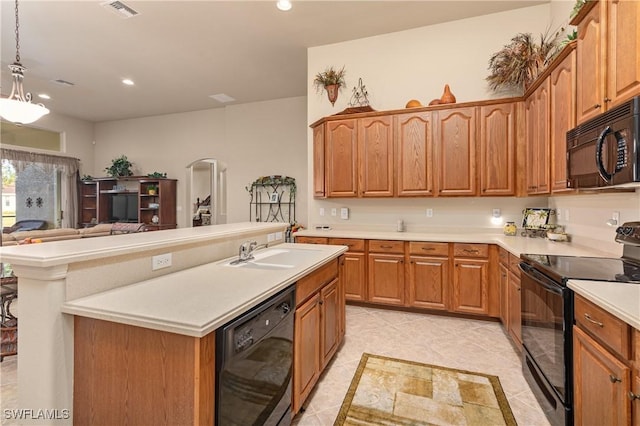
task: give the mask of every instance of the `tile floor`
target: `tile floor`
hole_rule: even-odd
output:
[[[530,426],[548,426],[549,424],[536,401],[522,375],[520,360],[501,327],[499,323],[353,306],[349,305],[347,309],[347,327],[345,341],[321,378],[306,404],[306,411],[293,419],[296,426],[310,425],[319,426],[332,425],[342,402],[363,352],[497,375],[500,380],[518,424]],[[17,357],[11,356],[0,363],[0,415],[6,409],[17,408]],[[15,424],[2,417],[2,425]]]
[[[297,426],[309,425],[318,426],[332,426],[363,352],[371,353],[443,366],[480,372],[498,376],[519,425],[536,426],[545,426],[549,424],[522,375],[520,360],[499,323],[442,316],[360,307],[348,305],[347,310],[347,324],[345,341],[323,375],[305,404],[306,410],[296,416],[293,423]]]

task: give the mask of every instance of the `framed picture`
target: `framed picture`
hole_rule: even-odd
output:
[[[274,192],[270,194],[270,203],[278,203],[279,201],[279,196],[277,192]]]
[[[536,230],[545,229],[548,223],[550,214],[550,209],[546,208],[527,208],[524,210],[523,221],[523,229]]]

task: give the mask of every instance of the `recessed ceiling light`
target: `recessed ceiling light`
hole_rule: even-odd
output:
[[[134,84],[134,82],[130,79],[124,79],[123,78],[122,83],[126,85],[133,86]]]
[[[282,11],[287,11],[291,9],[292,8],[292,4],[290,0],[278,0],[277,3],[277,8]]]
[[[52,98],[47,94],[43,93],[40,94],[38,94],[38,96],[39,98],[48,100]]]
[[[219,93],[221,94],[217,94],[211,95],[209,96],[219,102],[224,103],[235,101],[235,98],[233,98],[223,93]]]

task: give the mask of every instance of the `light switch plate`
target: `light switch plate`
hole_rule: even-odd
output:
[[[340,215],[341,219],[346,220],[350,219],[349,218],[349,209],[345,207],[343,207],[342,209],[341,207]]]
[[[333,217],[337,216],[337,210],[336,208],[332,208],[331,211],[331,216],[335,216]]]

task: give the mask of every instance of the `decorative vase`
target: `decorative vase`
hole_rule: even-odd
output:
[[[157,215],[153,215],[151,220],[153,224],[158,224],[159,222],[159,217]]]
[[[517,228],[514,222],[506,222],[503,228],[504,235],[509,236],[515,236],[517,231]]]
[[[340,86],[338,84],[334,84],[332,85],[326,85],[325,88],[327,92],[328,98],[332,105],[333,106],[338,97],[339,89]]]
[[[148,189],[148,195],[156,195],[156,190],[154,189]]]
[[[456,103],[456,98],[452,93],[448,84],[446,84],[444,88],[444,92],[441,98],[440,97],[441,104],[445,104]]]

